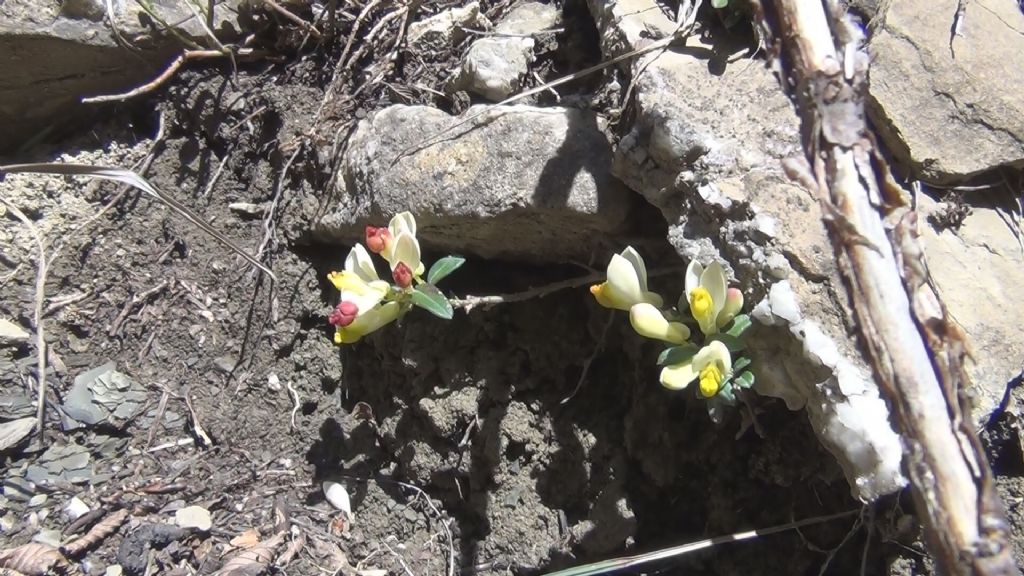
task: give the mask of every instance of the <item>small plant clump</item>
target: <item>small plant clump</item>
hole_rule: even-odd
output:
[[[733,357],[745,348],[742,335],[752,325],[749,316],[740,314],[745,300],[739,289],[728,286],[723,267],[717,262],[705,267],[696,261],[690,262],[685,275],[685,289],[674,307],[665,307],[663,298],[658,294],[648,290],[646,265],[638,252],[629,246],[619,254],[613,255],[606,272],[606,281],[590,288],[598,303],[604,307],[628,311],[632,327],[641,336],[666,342],[669,346],[660,354],[657,363],[661,366],[660,381],[664,387],[673,390],[683,390],[693,382],[697,382],[697,396],[707,400],[709,415],[716,421],[720,419],[722,405],[736,405],[736,389],[749,389],[754,383],[754,375],[747,370],[751,361],[743,356]],[[692,325],[702,334],[700,346],[691,341]]]
[[[404,212],[392,217],[387,228],[367,226],[365,232],[366,247],[357,242],[346,258],[343,270],[329,273],[327,278],[340,293],[339,302],[329,316],[329,321],[335,328],[334,342],[339,345],[352,343],[394,321],[415,307],[420,307],[441,318],[452,319],[453,309],[449,301],[435,285],[466,262],[462,257],[448,256],[440,259],[427,270],[422,260],[415,219],[411,213]],[[370,252],[380,255],[388,263],[393,284],[380,278]]]

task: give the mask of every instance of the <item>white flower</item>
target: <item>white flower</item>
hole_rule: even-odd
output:
[[[680,311],[688,307],[692,315],[699,325],[702,332],[707,335],[716,334],[719,330],[718,317],[725,307],[727,296],[727,286],[724,268],[716,261],[705,269],[702,265],[695,261],[691,261],[686,271],[685,280],[685,304],[682,298],[678,304]]]
[[[601,306],[628,311],[636,304],[646,303],[659,308],[663,303],[662,299],[658,294],[648,291],[646,267],[642,258],[636,250],[628,246],[621,254],[613,255],[606,272],[607,281],[598,285],[591,286],[590,290]]]
[[[334,340],[337,344],[356,342],[363,336],[380,328],[397,318],[400,308],[398,302],[381,302],[391,288],[388,283],[379,279],[368,253],[362,245],[358,244],[351,251],[346,259],[344,271],[329,273],[328,279],[340,293],[340,302],[330,316],[330,321],[336,328]]]
[[[390,221],[388,227],[390,237],[386,239],[381,254],[389,263],[392,271],[401,263],[405,263],[417,278],[424,273],[425,267],[421,259],[421,252],[419,243],[416,237],[417,228],[414,216],[407,211],[396,215]]]
[[[660,378],[661,383],[668,389],[679,390],[686,388],[693,381],[699,379],[699,390],[701,395],[706,398],[710,398],[716,395],[721,388],[723,382],[732,374],[732,359],[728,349],[721,341],[713,341],[700,350],[690,359],[681,363],[663,368]]]
[[[356,273],[363,281],[369,283],[380,279],[369,253],[363,245],[357,243],[351,250],[346,258],[344,268],[347,271]]]
[[[644,337],[666,341],[675,344],[684,344],[690,336],[690,331],[684,324],[676,322],[669,322],[658,308],[648,303],[639,303],[630,308],[630,322],[636,332]]]

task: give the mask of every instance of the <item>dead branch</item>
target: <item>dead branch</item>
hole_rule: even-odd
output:
[[[830,1],[777,0],[755,8],[766,31],[774,32],[776,58],[783,47],[788,57],[783,77],[790,79],[802,125],[803,142],[810,173],[803,180],[819,192],[843,281],[849,294],[868,359],[906,445],[905,468],[931,551],[942,573],[954,575],[1018,574],[1012,559],[1009,530],[986,458],[970,422],[969,406],[964,395],[969,380],[964,369],[967,338],[948,313],[932,283],[917,234],[917,216],[905,192],[895,184],[867,126],[864,115],[869,61],[859,28]]]
[[[81,102],[86,104],[110,102],[127,100],[156,90],[166,82],[188,61],[225,57],[251,57],[256,55],[254,49],[244,48],[235,52],[218,50],[186,50],[173,60],[163,72],[151,81],[126,92],[118,94],[89,97],[82,98]]]
[[[36,334],[37,371],[37,422],[39,439],[43,439],[45,418],[45,409],[47,357],[47,351],[43,323],[43,305],[45,298],[45,284],[49,262],[46,256],[45,247],[42,235],[29,218],[16,206],[4,198],[0,198],[4,205],[26,226],[36,243],[38,252],[36,281],[35,285],[34,320],[34,327]],[[21,572],[26,571],[13,567]]]

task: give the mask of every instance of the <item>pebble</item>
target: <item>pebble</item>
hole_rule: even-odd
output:
[[[203,532],[209,531],[212,526],[212,518],[210,512],[205,508],[198,506],[189,506],[178,510],[175,514],[176,522],[180,528],[193,528]]]
[[[73,521],[90,511],[90,507],[83,501],[77,497],[72,497],[64,507],[64,512],[69,521]]]
[[[61,544],[61,534],[59,530],[43,529],[33,536],[32,541],[51,546],[55,548],[59,548]]]
[[[28,503],[30,507],[37,507],[45,504],[48,499],[48,494],[38,494],[31,497]]]

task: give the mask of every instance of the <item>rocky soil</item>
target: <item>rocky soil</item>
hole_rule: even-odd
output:
[[[183,0],[141,3],[9,1],[0,5],[0,46],[13,57],[0,62],[0,164],[52,161],[133,168],[274,270],[275,282],[160,202],[125,185],[64,176],[0,173],[0,565],[25,573],[154,574],[535,574],[710,537],[854,510],[860,514],[802,529],[724,545],[656,565],[649,570],[693,574],[932,574],[901,471],[902,450],[859,348],[817,198],[783,175],[781,162],[800,153],[798,118],[762,58],[743,10],[703,8],[687,44],[649,53],[503,105],[501,100],[673,35],[677,6],[647,0],[520,2],[217,2],[212,15]],[[1022,202],[1024,147],[1024,15],[1014,3],[971,2],[959,35],[949,36],[956,6],[914,1],[892,3],[883,13],[867,1],[850,7],[868,24],[873,62],[869,114],[902,184],[921,184],[916,199],[930,268],[943,298],[973,342],[974,418],[983,435],[1016,537],[1024,531],[1024,460],[1019,405],[1024,357]],[[756,394],[714,424],[699,399],[658,385],[657,345],[634,334],[625,315],[598,306],[586,288],[625,245],[637,247],[653,270],[651,287],[675,300],[687,262],[719,260],[746,295]],[[327,280],[365,230],[406,209],[415,213],[427,261],[454,252],[468,260],[443,286],[450,296],[515,295],[498,304],[460,307],[448,323],[418,310],[354,345],[336,347],[327,318],[338,296]],[[105,103],[80,100],[130,90],[155,78],[183,50],[203,50],[150,92]],[[40,352],[37,336],[45,343],[44,434],[34,433]]]

